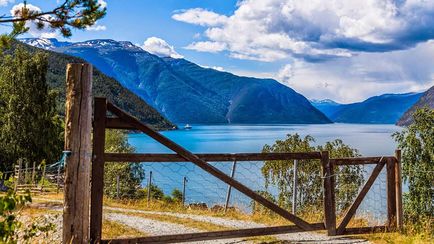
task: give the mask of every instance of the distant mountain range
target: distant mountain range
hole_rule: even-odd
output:
[[[150,124],[153,128],[162,130],[171,129],[176,125],[173,124],[161,115],[157,111],[136,95],[121,85],[118,81],[103,74],[96,68],[94,68],[93,81],[93,92],[94,96],[101,96],[105,97],[116,105],[135,116],[143,122]],[[47,79],[49,86],[59,94],[58,98],[58,113],[64,116],[65,102],[65,79],[66,65],[69,63],[81,63],[86,62],[79,58],[46,50],[44,52],[48,54],[48,60],[49,66],[48,68]],[[17,42],[14,42],[12,48],[14,49],[20,46],[31,52],[34,52],[40,49]],[[56,44],[60,45],[63,43],[59,42]],[[39,46],[38,47],[43,48],[43,46]]]
[[[312,105],[319,109],[321,111],[334,122],[347,123],[360,123],[383,124],[395,124],[407,110],[415,104],[423,94],[421,93],[408,93],[404,94],[384,94],[379,96],[375,96],[361,102],[349,104],[340,104],[330,100],[311,100]]]
[[[121,42],[110,40],[93,40],[75,43],[61,42],[55,39],[22,39],[21,41],[33,46],[82,58],[93,65],[106,75],[115,78],[125,87],[144,100],[170,120],[177,123],[277,123],[296,124],[319,123],[332,123],[327,117],[317,109],[302,95],[272,79],[261,79],[237,76],[230,73],[202,67],[184,59],[162,58],[149,53],[129,42]]]
[[[398,120],[397,125],[403,126],[407,126],[413,122],[412,114],[417,110],[415,109],[426,107],[434,109],[434,86],[433,86],[423,94],[420,98],[410,109],[406,111],[402,117]]]

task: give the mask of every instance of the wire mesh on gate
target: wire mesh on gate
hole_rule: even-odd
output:
[[[145,180],[143,180],[142,187],[146,188],[149,184],[149,177],[152,177],[151,181],[152,185],[157,187],[163,191],[165,195],[169,195],[176,189],[184,192],[185,206],[199,206],[211,210],[223,210],[227,208],[231,210],[235,210],[245,214],[254,214],[255,212],[264,210],[261,205],[253,201],[253,200],[202,169],[191,162],[147,162],[141,164],[145,172]],[[293,166],[294,160],[276,161],[280,165],[286,164],[284,178],[272,179],[268,174],[263,171],[265,164],[271,161],[237,161],[234,168],[234,162],[229,161],[223,162],[210,162],[208,163],[220,170],[227,175],[240,182],[252,190],[260,194],[290,212],[293,210]],[[323,190],[321,174],[321,165],[319,160],[304,160],[303,163],[298,164],[298,176],[301,177],[306,173],[303,164],[311,164],[316,167],[315,171],[311,177],[316,182],[303,182],[300,177],[300,184],[296,185],[297,191],[296,203],[297,214],[302,216],[306,213],[311,213],[315,209],[315,218],[310,214],[309,221],[318,222],[323,220]],[[290,187],[279,187],[279,181],[279,180]],[[312,191],[312,185],[316,184],[316,192]],[[273,214],[270,210],[263,213]],[[308,196],[316,194],[316,197]]]
[[[348,225],[350,227],[365,227],[386,225],[387,221],[387,192],[386,185],[387,180],[386,167],[385,165],[362,201],[355,214]],[[336,184],[335,188],[336,194],[335,193],[336,207],[336,214],[339,220],[346,213],[358,195],[376,166],[375,164],[365,164],[363,165],[356,165],[344,166],[340,165],[336,166],[337,171],[345,167],[350,167],[358,170],[361,174],[361,181],[359,181],[356,188],[354,188],[351,195],[339,194],[338,190],[349,186],[341,179],[349,176],[344,173],[337,173],[335,176]],[[353,175],[349,180],[353,182],[357,181]]]

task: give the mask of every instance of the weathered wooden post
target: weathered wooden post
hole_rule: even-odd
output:
[[[183,180],[183,186],[182,199],[182,203],[183,207],[185,205],[186,193],[186,187],[187,179],[184,175]]]
[[[229,184],[228,188],[225,204],[224,211],[226,214],[228,207],[231,195],[232,186],[230,185]],[[231,178],[234,178],[236,167],[237,162],[235,160],[232,165]]]
[[[298,161],[299,160],[294,160],[293,169],[293,188],[292,205],[292,214],[296,215],[296,211],[297,205],[296,207],[297,197],[298,179],[297,173]]]
[[[63,243],[89,243],[89,210],[91,157],[92,153],[91,146],[92,112],[92,66],[89,64],[80,64],[68,64],[66,72],[66,109],[65,132],[65,151],[71,151],[71,155],[65,159],[66,168],[65,172],[64,197],[63,222]]]
[[[321,160],[323,172],[324,180],[323,178],[324,192],[324,208],[325,226],[327,230],[329,236],[332,236],[336,235],[336,216],[335,197],[335,193],[334,189],[335,185],[333,164],[330,162],[329,155],[329,151],[322,151],[321,154]]]
[[[102,235],[102,221],[103,201],[104,179],[104,167],[105,161],[104,157],[105,147],[105,134],[106,128],[107,106],[107,102],[105,98],[94,98],[94,114],[93,137],[93,159],[92,163],[91,186],[91,208],[90,233],[91,243],[99,243]]]
[[[387,184],[386,183],[387,199],[387,214],[388,218],[387,225],[390,228],[396,228],[396,216],[397,211],[396,206],[397,208],[396,201],[396,193],[395,166],[396,162],[392,158],[387,160],[386,170],[387,176],[387,180],[386,178]]]
[[[21,175],[22,165],[22,161],[20,158],[18,161],[18,173],[16,170],[17,167],[15,167],[15,177],[17,178],[15,184],[14,188],[14,192],[17,192],[18,188],[19,183],[20,185]]]
[[[43,192],[44,188],[45,181],[46,169],[46,165],[44,161],[42,172],[41,184],[41,188],[40,191]]]
[[[395,178],[396,182],[395,186],[396,196],[396,216],[397,226],[398,230],[402,230],[403,226],[403,215],[402,194],[402,183],[401,162],[401,150],[396,150],[395,153],[396,162],[395,167]]]

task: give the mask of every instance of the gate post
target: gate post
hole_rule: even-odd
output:
[[[395,176],[396,172],[395,165],[396,163],[394,159],[389,159],[387,160],[387,164],[386,171],[387,177],[386,181],[387,181],[386,187],[387,193],[387,218],[388,216],[387,224],[388,228],[389,228],[393,229],[397,227],[396,216],[397,218],[396,212],[397,214],[396,207],[397,207],[396,202],[396,181]]]
[[[324,180],[323,178],[324,194],[324,208],[325,226],[328,232],[328,236],[332,236],[336,235],[336,218],[335,195],[335,189],[334,191],[335,183],[335,179],[334,175],[333,165],[330,161],[328,151],[321,151],[321,160],[323,172]]]
[[[90,186],[91,146],[92,98],[92,66],[89,64],[68,64],[66,72],[66,109],[65,132],[65,150],[72,152],[70,156],[65,159],[66,166],[64,190],[63,229],[63,243],[89,243],[89,208]]]
[[[401,150],[396,150],[395,153],[396,162],[395,165],[395,179],[396,183],[395,187],[396,195],[396,218],[397,226],[398,230],[402,230],[403,226],[403,215],[402,194],[402,183],[401,162]]]
[[[105,161],[104,157],[105,147],[105,132],[106,128],[107,106],[107,102],[105,98],[95,98],[94,103],[94,114],[93,137],[93,158],[92,165],[91,188],[91,224],[90,228],[91,234],[91,243],[99,243],[101,239],[102,229],[103,194],[104,182],[104,167]]]

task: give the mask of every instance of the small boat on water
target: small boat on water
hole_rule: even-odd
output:
[[[188,130],[193,128],[192,127],[192,126],[188,124],[187,123],[184,127],[184,129]]]

